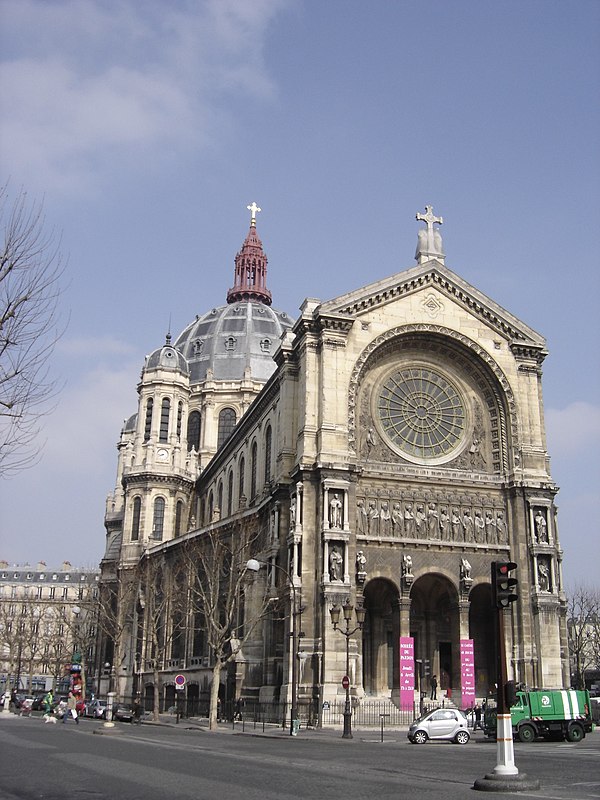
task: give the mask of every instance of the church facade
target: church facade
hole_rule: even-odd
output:
[[[106,505],[107,548],[102,564],[103,585],[117,587],[142,557],[168,559],[183,541],[240,524],[263,533],[257,558],[271,566],[262,581],[286,575],[288,611],[284,621],[260,624],[241,650],[221,694],[267,701],[290,699],[293,681],[299,699],[321,704],[339,698],[346,673],[355,704],[373,696],[400,702],[400,641],[411,641],[413,660],[437,676],[440,692],[459,698],[464,680],[462,643],[472,642],[476,696],[486,696],[497,680],[490,572],[492,561],[513,561],[518,564],[519,599],[506,614],[508,676],[531,686],[560,687],[569,685],[568,653],[554,483],[549,470],[541,386],[542,364],[547,353],[544,338],[447,268],[437,218],[430,207],[416,217],[425,224],[418,232],[416,266],[328,301],[305,299],[296,322],[272,308],[266,281],[267,260],[256,230],[256,204],[251,205],[251,229],[235,261],[234,283],[225,305],[198,317],[182,334],[147,357],[138,388],[138,410],[124,425],[118,448],[117,484]],[[161,659],[160,670],[165,696],[172,696],[175,674],[184,674],[188,700],[206,692],[211,656],[197,635],[188,635]],[[144,657],[142,609],[128,616],[111,661],[118,662],[122,693],[142,692],[154,679]],[[365,625],[346,641],[332,626],[330,608],[345,603],[365,609]]]

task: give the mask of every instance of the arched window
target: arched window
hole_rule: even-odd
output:
[[[161,408],[159,441],[164,442],[168,441],[170,411],[170,402],[169,398],[163,398]]]
[[[157,497],[154,502],[153,524],[152,529],[152,539],[159,541],[163,540],[165,508],[165,500],[161,497]]]
[[[144,440],[145,442],[150,440],[152,427],[153,401],[153,398],[148,398],[146,406],[145,426],[144,433]]]
[[[221,447],[228,439],[231,435],[236,425],[236,412],[231,408],[223,408],[219,414],[217,447]]]
[[[222,481],[219,481],[217,495],[217,503],[219,511],[222,516],[223,513],[223,485]]]
[[[213,494],[212,491],[209,493],[208,504],[208,516],[207,523],[210,523],[212,521],[214,506]]]
[[[183,417],[183,404],[181,401],[178,403],[177,420],[177,425],[176,430],[177,440],[181,442],[182,415]]]
[[[265,483],[269,482],[271,478],[271,460],[272,438],[272,429],[270,425],[266,428],[265,437],[265,448],[264,477]]]
[[[256,441],[252,443],[251,456],[251,498],[255,498],[257,487],[257,446]]]
[[[239,484],[238,486],[239,496],[238,503],[245,494],[245,460],[243,455],[240,460],[239,469]]]
[[[201,418],[200,411],[194,410],[189,415],[187,429],[187,451],[194,449],[199,452],[200,446]]]
[[[233,489],[234,479],[233,470],[230,470],[228,476],[228,481],[227,504],[227,514],[229,517],[232,513],[233,505]]]
[[[131,541],[137,541],[139,538],[140,525],[141,511],[141,499],[139,496],[135,496],[133,503],[132,528],[131,529]]]
[[[183,509],[184,505],[182,500],[178,500],[176,506],[175,525],[174,536],[177,537],[181,534],[181,528],[183,513]]]

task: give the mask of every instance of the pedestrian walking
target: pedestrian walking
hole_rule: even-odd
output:
[[[474,710],[474,714],[475,718],[473,730],[479,729],[484,730],[481,723],[482,713],[482,709],[481,704],[477,703]]]
[[[142,718],[144,712],[139,698],[135,698],[133,705],[133,713],[134,721],[137,725],[141,724]]]
[[[49,690],[44,697],[42,702],[44,711],[43,717],[45,724],[51,722],[56,725],[56,718],[54,714],[54,698],[52,690]]]
[[[430,699],[434,700],[437,699],[437,688],[438,684],[436,675],[435,674],[431,676],[430,683],[430,688],[431,690],[430,695]]]
[[[76,706],[77,706],[77,702],[76,698],[72,692],[69,692],[67,703],[67,708],[64,713],[62,723],[66,723],[68,717],[72,716],[78,726],[79,722],[78,714]]]

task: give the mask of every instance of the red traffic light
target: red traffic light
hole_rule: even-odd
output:
[[[492,562],[491,567],[491,576],[493,605],[501,609],[507,607],[518,599],[517,589],[518,581],[515,577],[511,577],[510,573],[518,568],[516,562]]]

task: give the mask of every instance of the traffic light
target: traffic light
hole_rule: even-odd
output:
[[[504,689],[504,694],[506,706],[508,709],[516,705],[518,700],[517,693],[517,686],[515,680],[510,680],[505,683]]]
[[[516,589],[519,581],[514,577],[509,576],[511,572],[517,569],[517,564],[513,562],[492,562],[491,567],[491,578],[493,599],[493,603],[497,608],[502,609],[507,608],[510,604],[518,599],[518,595]]]

